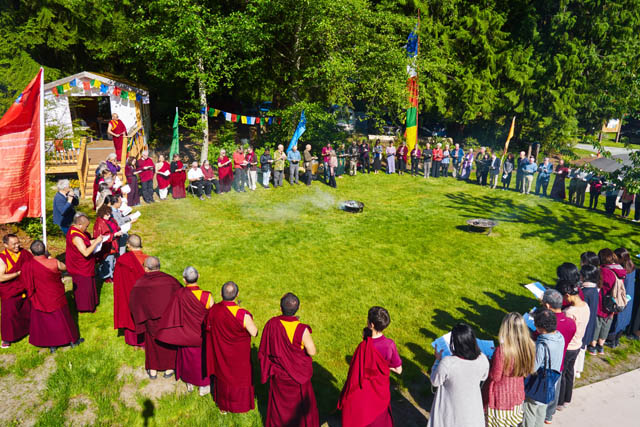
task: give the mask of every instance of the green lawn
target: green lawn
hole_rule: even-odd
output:
[[[279,298],[288,290],[301,297],[300,320],[311,325],[318,350],[313,379],[322,421],[331,416],[348,370],[347,360],[359,342],[369,306],[382,305],[389,310],[393,322],[385,333],[396,341],[405,369],[401,377],[394,376],[397,402],[409,399],[423,403],[431,393],[424,373],[434,363],[431,342],[461,320],[471,324],[481,338],[495,338],[504,313],[528,310],[537,303],[522,285],[536,280],[552,285],[556,266],[565,261],[578,263],[581,251],[623,246],[633,251],[640,248],[636,225],[539,197],[489,189],[448,179],[431,180],[393,175],[359,175],[338,180],[337,190],[315,182],[311,188],[300,186],[242,194],[225,194],[203,202],[192,197],[141,207],[142,217],[134,228],[142,236],[145,251],[161,258],[162,270],[179,278],[184,267],[193,264],[201,273],[200,287],[213,291],[217,302],[221,285],[230,279],[239,284],[241,305],[252,312],[259,327],[279,312]],[[141,377],[145,355],[128,347],[112,328],[112,288],[106,284],[101,291],[101,302],[96,314],[80,314],[79,323],[86,342],[76,349],[56,353],[55,366],[38,401],[46,404],[30,409],[41,425],[60,425],[70,413],[92,410],[101,424],[141,425],[146,418],[153,425],[259,425],[266,412],[266,387],[257,385],[258,410],[248,414],[220,416],[212,401],[172,391],[158,399],[148,399],[142,390],[149,382]],[[0,380],[24,378],[48,358],[24,340],[7,351],[17,356],[15,363],[0,370]],[[480,217],[500,221],[492,236],[466,231],[465,220]],[[339,200],[356,199],[366,203],[363,214],[348,214],[335,208]],[[78,397],[87,398],[90,404],[77,404]],[[59,236],[52,243],[60,248]],[[253,372],[258,384],[258,366]],[[252,340],[256,351],[259,339]]]

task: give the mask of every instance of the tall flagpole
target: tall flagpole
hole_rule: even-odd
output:
[[[41,206],[43,241],[46,248],[47,242],[46,215],[46,197],[45,190],[46,186],[45,175],[45,131],[44,108],[44,70],[41,66],[40,71],[40,109],[39,113],[40,127],[40,176]]]

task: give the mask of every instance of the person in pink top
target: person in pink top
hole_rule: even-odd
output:
[[[502,321],[498,336],[500,344],[496,349],[492,359],[488,378],[484,384],[482,392],[487,424],[489,426],[518,426],[523,420],[523,403],[525,399],[524,378],[534,372],[535,358],[535,343],[531,340],[529,330],[521,314],[514,312],[507,314]]]
[[[327,144],[324,148],[323,146],[321,153],[323,161],[324,181],[327,185],[329,182],[329,170],[330,154],[332,150],[331,143],[327,143]]]
[[[397,150],[398,170],[398,174],[401,175],[406,171],[407,156],[409,155],[408,148],[405,141],[402,141],[401,145],[399,146]]]
[[[587,347],[587,351],[592,355],[604,355],[604,349],[603,345],[613,322],[614,313],[607,312],[603,306],[603,300],[606,295],[610,293],[616,282],[616,278],[624,280],[626,276],[626,271],[618,262],[617,256],[610,248],[604,248],[597,253],[600,261],[601,279],[602,285],[599,294],[599,299],[597,311],[596,325],[591,344]]]

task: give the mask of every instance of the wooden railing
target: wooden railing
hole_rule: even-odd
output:
[[[87,138],[82,138],[78,149],[72,148],[64,149],[63,143],[58,143],[61,141],[54,141],[54,152],[46,154],[45,165],[45,170],[47,174],[77,174],[82,198],[85,194],[85,185],[89,170],[89,163],[87,149]]]
[[[123,138],[123,147],[127,148],[122,150],[121,167],[121,173],[123,182],[125,182],[124,177],[124,173],[127,159],[130,157],[139,158],[142,151],[148,148],[144,141],[144,129],[141,125],[132,130],[127,136]]]

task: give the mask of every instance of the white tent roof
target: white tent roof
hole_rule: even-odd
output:
[[[101,74],[85,71],[45,84],[44,87],[45,91],[51,90],[55,87],[66,84],[76,79],[81,79],[98,80],[103,83],[110,86],[116,86],[127,91],[134,91],[144,96],[148,96],[148,91],[139,87],[133,86],[132,83],[115,80],[112,78]]]

